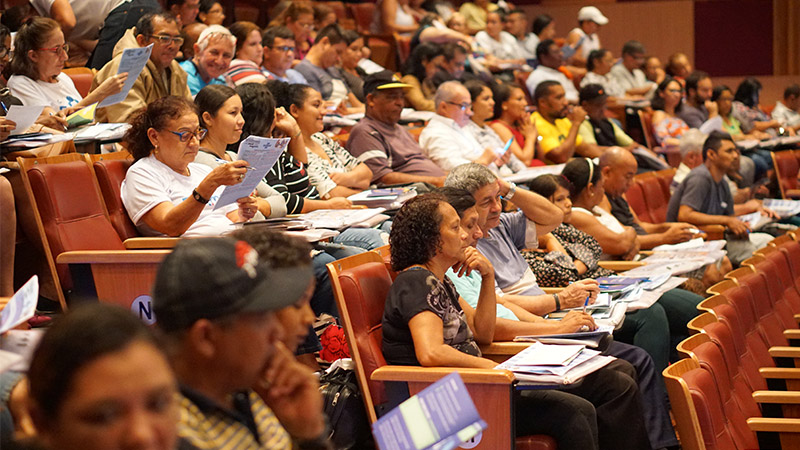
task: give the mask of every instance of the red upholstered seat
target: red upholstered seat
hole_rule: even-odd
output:
[[[122,240],[139,236],[137,229],[130,219],[122,203],[120,195],[120,190],[121,184],[129,167],[131,166],[133,160],[123,159],[101,159],[93,162],[93,166],[112,225]]]
[[[644,198],[644,194],[641,185],[635,179],[626,193],[626,198],[630,206],[636,214],[640,221],[651,223],[653,223],[653,220],[648,209]]]
[[[666,221],[666,215],[668,203],[670,198],[669,193],[665,194],[660,181],[657,176],[645,176],[638,179],[642,189],[645,202],[653,223],[662,223]]]
[[[783,151],[779,152],[772,152],[772,157],[775,171],[781,193],[784,198],[796,198],[800,192],[797,192],[798,186],[798,174],[800,171],[800,164],[793,151]]]

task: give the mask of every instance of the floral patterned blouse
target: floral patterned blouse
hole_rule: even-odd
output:
[[[562,223],[551,233],[566,250],[567,254],[558,251],[546,252],[531,250],[523,250],[522,254],[537,278],[537,283],[542,287],[563,287],[581,279],[603,277],[614,273],[597,265],[603,250],[596,239],[571,225]],[[585,273],[579,274],[574,262],[577,258],[589,269]]]

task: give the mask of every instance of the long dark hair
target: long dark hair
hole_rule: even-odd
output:
[[[670,83],[674,82],[678,84],[683,89],[682,85],[680,83],[676,78],[667,77],[657,86],[657,91],[653,97],[653,100],[651,101],[651,105],[654,110],[664,110],[665,104],[665,100],[658,94],[665,93],[667,88]],[[675,114],[681,111],[683,104],[682,100],[676,105],[675,110]]]
[[[734,95],[734,101],[738,101],[751,108],[757,107],[759,103],[760,93],[762,85],[755,77],[747,77],[739,85]]]
[[[421,82],[425,80],[427,74],[423,63],[429,61],[435,57],[443,54],[443,49],[441,45],[434,43],[427,42],[420,44],[413,50],[406,63],[402,71],[403,75],[412,75]]]
[[[595,184],[601,179],[601,169],[590,158],[575,158],[566,164],[562,172],[562,174],[570,184],[569,188],[570,192],[570,196],[574,199],[587,187],[590,182]]]
[[[241,98],[243,106],[243,110],[242,114],[245,121],[241,138],[242,140],[251,135],[266,137],[273,123],[275,116],[275,99],[266,85],[259,83],[246,83],[236,87],[236,91]],[[237,146],[234,150],[238,149],[238,144],[231,144]]]
[[[212,117],[216,117],[219,110],[226,101],[237,94],[234,89],[226,85],[217,84],[214,84],[203,87],[196,95],[194,101],[198,109],[198,114],[201,126],[208,128],[203,119],[203,113],[208,112]]]
[[[564,175],[544,174],[535,178],[528,183],[528,186],[531,191],[549,199],[555,194],[556,190],[560,187],[565,189],[571,192],[571,184]]]

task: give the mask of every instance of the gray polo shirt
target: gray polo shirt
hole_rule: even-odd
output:
[[[693,169],[676,189],[669,202],[666,220],[670,222],[677,222],[680,205],[686,205],[698,212],[711,215],[721,215],[732,216],[734,212],[734,201],[728,185],[724,178],[718,183],[714,181],[707,166],[703,164]]]
[[[495,280],[498,287],[504,289],[520,281],[529,266],[519,251],[526,247],[526,233],[529,234],[527,229],[529,221],[522,211],[508,213],[501,213],[499,225],[488,232],[486,236],[478,241],[477,248],[493,265],[495,270]],[[520,294],[524,295],[540,295],[545,293],[536,284]]]

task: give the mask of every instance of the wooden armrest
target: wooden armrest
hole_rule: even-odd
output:
[[[73,251],[61,253],[56,259],[56,262],[60,264],[81,264],[104,263],[160,263],[166,255],[170,253],[170,250],[146,250],[138,251],[116,250],[99,250],[97,251]]]
[[[513,356],[533,344],[529,342],[518,342],[506,341],[504,342],[496,342],[486,345],[480,345],[481,352],[484,356],[491,355]]]
[[[542,287],[541,289],[547,294],[552,294],[559,293],[565,289],[566,288],[560,287],[556,288],[550,287]]]
[[[794,314],[793,316],[794,320],[800,324],[800,314]]]
[[[702,225],[696,227],[705,233],[706,233],[708,240],[719,240],[724,239],[725,226],[720,225]]]
[[[784,346],[777,346],[769,348],[769,353],[771,357],[776,358],[800,358],[800,348]]]
[[[126,249],[172,249],[178,242],[182,238],[164,237],[137,237],[126,239],[123,243]]]
[[[787,339],[788,340],[800,340],[800,329],[787,329],[789,330],[784,330],[783,334]]]
[[[755,432],[773,432],[796,433],[800,433],[800,419],[774,418],[748,418],[747,422],[750,429]]]
[[[434,382],[443,377],[453,372],[458,372],[465,383],[498,384],[506,384],[510,385],[515,379],[512,372],[504,370],[465,368],[431,367],[396,366],[387,365],[374,370],[371,376],[371,380],[382,381],[395,381],[406,382],[410,381],[423,382]]]
[[[786,191],[786,196],[792,198],[796,198],[800,197],[800,190],[796,189],[790,189]]]
[[[800,404],[800,392],[786,391],[772,391],[760,390],[752,393],[753,399],[758,403],[796,404]]]
[[[599,261],[598,265],[603,268],[617,272],[621,272],[629,270],[646,265],[646,263],[641,261]]]
[[[768,367],[759,368],[759,373],[766,379],[791,379],[796,380],[800,379],[800,368],[790,368]]]

